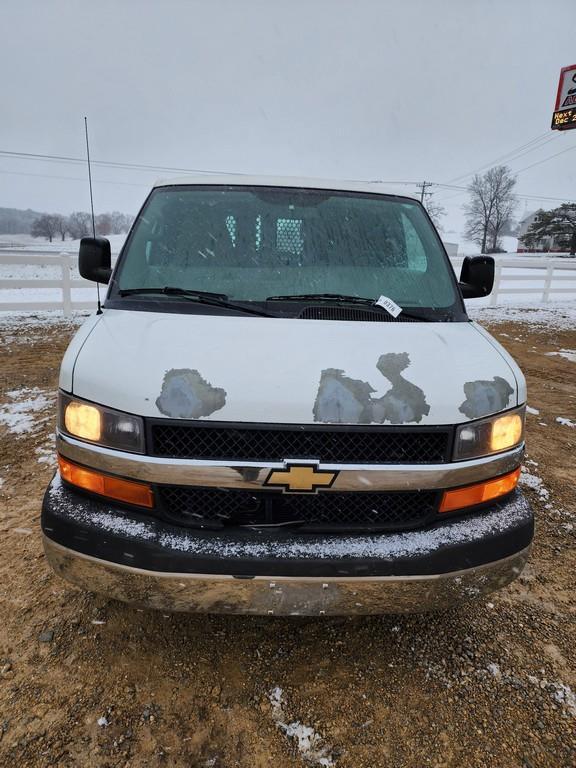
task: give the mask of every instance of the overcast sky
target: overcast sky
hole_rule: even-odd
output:
[[[0,150],[80,157],[84,154],[83,115],[88,115],[93,159],[196,169],[338,178],[467,183],[470,172],[538,138],[510,166],[517,171],[570,147],[575,149],[518,174],[518,193],[576,200],[576,132],[549,131],[560,67],[576,63],[576,0],[423,1],[315,0],[161,0],[2,0]],[[85,169],[79,165],[0,157],[0,206],[64,212],[89,209]],[[168,173],[94,168],[96,212],[115,209],[136,213],[152,181]],[[459,239],[465,194],[433,186],[434,198],[448,208],[447,239]],[[555,206],[555,201],[521,200],[517,212]],[[394,185],[401,192],[415,194],[415,186]]]

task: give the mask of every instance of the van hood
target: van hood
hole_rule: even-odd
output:
[[[148,417],[236,422],[302,424],[454,424],[498,412],[525,401],[524,379],[515,363],[492,337],[473,323],[358,322],[161,313],[106,309],[101,316],[90,318],[72,343],[63,362],[60,386],[76,396],[120,410]]]

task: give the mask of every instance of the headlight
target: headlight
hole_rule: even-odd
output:
[[[60,431],[82,440],[120,450],[139,453],[144,453],[144,426],[142,418],[78,399],[60,392],[58,408],[58,424]]]
[[[464,424],[457,428],[453,460],[461,460],[482,457],[514,448],[523,442],[524,434],[525,406],[506,413],[481,420]]]

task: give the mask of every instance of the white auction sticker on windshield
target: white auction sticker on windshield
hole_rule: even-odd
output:
[[[395,318],[401,313],[402,307],[396,304],[393,300],[388,297],[381,295],[375,302],[375,304],[385,309]]]

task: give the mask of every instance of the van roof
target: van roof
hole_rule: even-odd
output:
[[[370,192],[374,194],[383,194],[406,198],[413,200],[418,198],[414,195],[398,193],[398,188],[394,189],[382,182],[340,180],[334,179],[321,179],[301,177],[286,177],[259,175],[255,176],[239,174],[205,175],[184,176],[171,179],[163,179],[156,182],[153,187],[189,185],[206,185],[290,187],[365,192]]]

